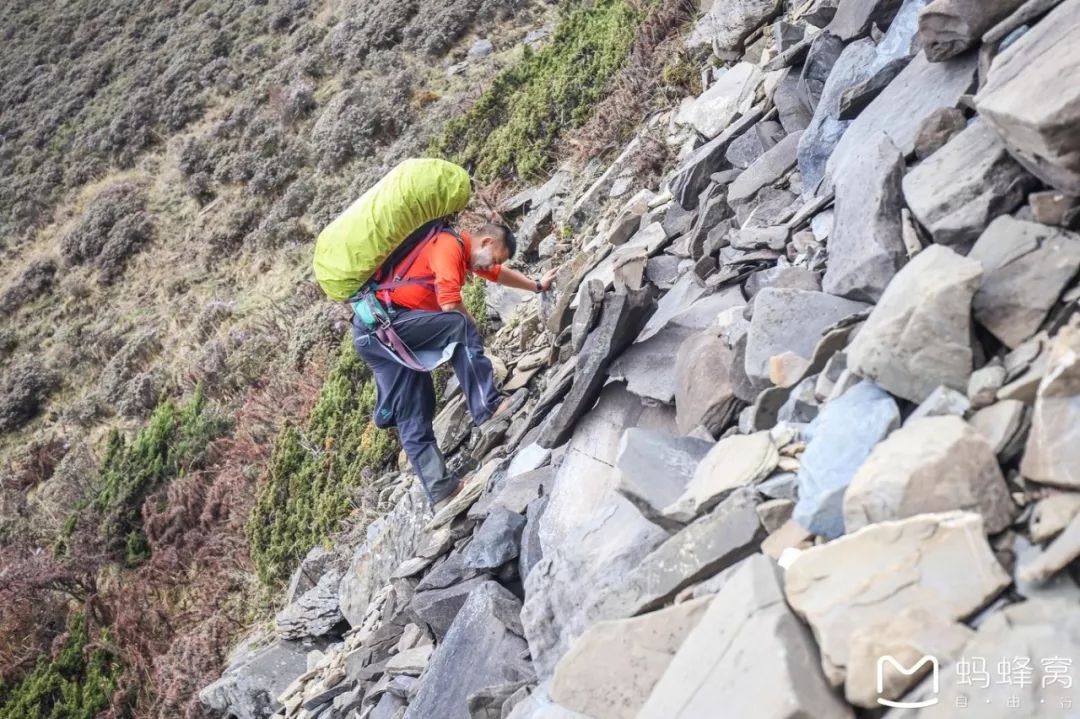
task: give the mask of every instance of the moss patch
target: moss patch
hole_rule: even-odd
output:
[[[593,3],[572,2],[563,12],[550,43],[536,53],[526,47],[522,60],[499,75],[467,113],[447,123],[443,133],[433,141],[430,151],[461,163],[474,162],[476,175],[484,181],[510,172],[528,180],[537,178],[550,166],[556,155],[559,137],[566,130],[580,126],[588,120],[596,103],[604,96],[606,85],[623,63],[644,13],[635,9],[625,0],[597,0]]]

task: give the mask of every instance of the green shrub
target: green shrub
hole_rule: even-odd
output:
[[[0,681],[0,719],[94,719],[98,713],[108,708],[120,673],[119,663],[113,653],[105,648],[109,642],[109,636],[104,631],[92,650],[86,652],[89,639],[85,618],[77,614],[72,621],[66,642],[55,658],[40,657],[34,669],[18,683],[7,689]]]
[[[573,2],[563,12],[550,43],[535,53],[526,47],[522,60],[500,74],[467,113],[448,122],[442,134],[433,141],[431,152],[460,162],[476,162],[476,175],[485,181],[509,172],[528,179],[538,178],[553,162],[561,132],[582,125],[590,117],[593,107],[605,95],[607,83],[623,63],[644,13],[635,9],[625,0],[597,0],[591,3]]]
[[[265,479],[258,491],[255,504],[246,526],[251,553],[260,579],[269,587],[285,581],[298,561],[309,549],[330,536],[351,510],[350,491],[361,486],[370,475],[381,468],[398,450],[396,439],[388,432],[377,428],[371,421],[376,399],[376,386],[369,371],[347,338],[340,348],[336,363],[326,379],[306,430],[289,424],[278,437]]]
[[[122,434],[114,428],[109,436],[96,490],[88,503],[75,511],[92,511],[99,517],[99,533],[110,549],[123,555],[128,564],[135,564],[146,558],[149,550],[142,529],[141,506],[150,494],[184,473],[204,465],[209,443],[226,433],[231,425],[230,421],[208,402],[200,385],[188,402],[179,407],[169,399],[158,405],[145,428],[128,444]],[[75,515],[65,523],[65,534],[69,536],[76,526]],[[63,538],[59,546],[63,552]]]

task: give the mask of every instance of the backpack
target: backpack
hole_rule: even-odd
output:
[[[404,260],[415,245],[439,229],[435,224],[464,208],[470,198],[471,184],[468,172],[458,165],[442,160],[412,158],[399,163],[327,226],[317,238],[313,262],[314,274],[321,288],[333,300],[346,301],[353,297],[378,273],[383,274]]]

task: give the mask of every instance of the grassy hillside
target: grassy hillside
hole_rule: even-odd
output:
[[[12,0],[0,14],[0,261],[0,716],[84,716],[198,717],[194,693],[217,673],[233,640],[274,610],[275,592],[306,550],[349,521],[364,521],[380,509],[363,484],[397,460],[396,439],[368,422],[375,388],[348,343],[345,308],[326,302],[308,276],[311,248],[316,232],[394,162],[425,151],[478,162],[483,178],[534,180],[575,148],[608,149],[652,107],[666,103],[672,83],[629,81],[679,59],[662,44],[688,16],[684,2],[481,0],[198,0],[152,3],[115,0],[34,3]],[[493,40],[495,54],[448,74],[478,36]],[[525,34],[546,25],[554,30],[550,40],[526,47]],[[560,88],[553,102],[537,102],[546,87]],[[611,112],[605,98],[620,97],[621,114]]]

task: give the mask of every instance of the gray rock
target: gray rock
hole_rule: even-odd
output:
[[[545,495],[531,501],[526,509],[526,524],[522,534],[518,568],[519,574],[523,583],[525,582],[532,569],[543,557],[543,551],[540,539],[540,522],[546,508],[549,498]]]
[[[734,435],[723,438],[713,445],[695,468],[691,477],[681,493],[663,509],[663,516],[677,523],[686,524],[713,508],[734,491],[750,486],[765,478],[776,468],[779,461],[779,454],[768,432],[758,432],[750,435]]]
[[[695,329],[672,323],[644,342],[633,344],[611,364],[609,375],[611,379],[626,381],[628,390],[639,396],[669,404],[674,401],[677,389],[677,378],[671,370],[672,358],[676,356],[683,342],[695,333]]]
[[[944,385],[959,390],[965,389],[972,370],[970,303],[982,277],[982,267],[973,260],[961,257],[945,246],[933,245],[915,256],[893,279],[848,350],[848,366],[857,374],[874,380],[891,393],[914,402],[922,402],[937,386]]]
[[[1017,573],[1018,578],[1024,582],[1031,583],[1044,583],[1055,575],[1063,570],[1080,556],[1080,519],[1074,517],[1064,529],[1043,551],[1039,552],[1020,566]]]
[[[511,479],[517,475],[536,470],[548,462],[551,456],[551,449],[543,448],[534,442],[523,447],[516,452],[507,468],[506,473],[507,478]]]
[[[973,513],[950,512],[939,514],[924,514],[902,520],[873,524],[854,533],[802,552],[788,568],[785,577],[785,595],[792,609],[811,626],[821,650],[821,660],[826,678],[838,687],[848,672],[851,641],[855,632],[892,617],[904,609],[925,608],[935,615],[952,620],[966,619],[1012,582],[998,563],[987,541],[981,517]]]
[[[844,49],[844,43],[837,37],[826,32],[818,35],[814,38],[802,67],[797,84],[798,93],[813,114],[818,108],[828,80]],[[836,92],[836,101],[839,99],[841,89]],[[844,73],[844,65],[839,72]]]
[[[490,511],[484,521],[474,534],[472,540],[464,552],[464,565],[470,569],[492,570],[517,557],[519,553],[520,538],[526,521],[523,516],[500,505],[496,505]]]
[[[1023,4],[1025,0],[981,0],[977,2],[970,0],[934,0],[919,15],[919,34],[928,58],[932,61],[937,62],[956,56],[979,42],[984,33]]]
[[[520,658],[526,648],[517,614],[520,609],[517,599],[495,582],[485,581],[472,592],[462,607],[445,637],[432,656],[422,678],[419,691],[404,714],[404,719],[427,719],[431,717],[450,719],[469,719],[468,698],[473,693],[490,686],[529,678],[530,673],[525,662]]]
[[[819,28],[823,28],[832,20],[835,15],[839,0],[814,0],[812,5],[801,15],[801,18],[811,25]]]
[[[711,512],[695,521],[665,541],[628,572],[620,583],[610,591],[604,603],[603,615],[611,618],[631,616],[656,609],[669,601],[682,589],[698,581],[710,577],[755,552],[766,535],[757,517],[755,495],[751,489],[741,489],[734,492]]]
[[[887,27],[893,19],[901,5],[901,0],[840,0],[833,18],[826,30],[844,41],[848,41],[868,33],[872,25],[876,24],[880,27]]]
[[[420,580],[414,589],[417,593],[435,589],[445,589],[480,575],[480,571],[466,567],[464,557],[461,552],[453,551],[447,556],[445,560],[437,564]]]
[[[995,133],[982,122],[975,122],[907,174],[903,181],[904,195],[913,214],[932,236],[936,243],[953,246],[965,252],[994,217],[1010,212],[1022,203],[1034,180],[1009,154]]]
[[[714,443],[691,437],[680,437],[631,427],[624,433],[620,443],[617,464],[619,475],[617,491],[635,505],[645,517],[664,526],[666,522],[663,512],[664,508],[676,501],[684,492],[702,458],[707,455]],[[666,523],[670,528],[677,525]]]
[[[661,290],[670,290],[678,280],[680,259],[670,255],[661,255],[647,260],[646,267],[646,278]]]
[[[1071,195],[1080,195],[1080,139],[1074,130],[1080,117],[1080,92],[1075,83],[1062,83],[1058,92],[1040,92],[1039,87],[1044,86],[1047,78],[1070,77],[1076,65],[1078,52],[1073,31],[1080,16],[1080,1],[1068,0],[1053,10],[1031,30],[995,58],[986,82],[976,97],[976,105],[982,117],[1002,137],[1012,154],[1033,173],[1048,184]]]
[[[449,630],[455,618],[471,593],[479,587],[489,582],[489,579],[483,576],[476,576],[460,583],[439,589],[416,591],[409,605],[409,613],[418,625],[429,627],[437,639],[441,641]]]
[[[687,310],[708,293],[709,289],[694,273],[684,273],[672,289],[661,297],[657,304],[656,310],[650,317],[635,341],[639,343],[647,341],[658,333],[671,322],[678,315]]]
[[[549,678],[559,657],[568,649],[571,640],[582,633],[594,620],[599,619],[598,604],[635,564],[668,535],[661,528],[644,518],[630,502],[614,491],[618,482],[617,455],[623,431],[634,426],[675,435],[673,410],[665,407],[648,407],[616,382],[604,388],[595,406],[577,426],[560,465],[539,530],[543,558],[531,570],[525,583],[526,599],[522,616],[534,663],[540,676]]]
[[[746,373],[756,387],[763,389],[770,384],[770,359],[787,351],[791,352],[807,360],[811,358],[824,330],[838,321],[866,310],[869,305],[817,292],[800,290],[766,288],[754,298],[752,321],[748,335],[745,362]]]
[[[703,426],[712,433],[718,433],[732,422],[739,403],[734,394],[730,373],[736,362],[735,354],[723,339],[720,327],[703,330],[684,341],[675,358],[675,383],[676,421],[680,432],[688,433],[698,426]]]
[[[761,290],[769,287],[813,291],[821,291],[821,282],[817,274],[803,267],[777,264],[777,266],[757,271],[748,277],[744,286],[744,290],[749,299],[753,299]]]
[[[571,345],[575,353],[580,351],[588,335],[595,326],[599,318],[605,293],[605,288],[602,281],[593,279],[582,283],[578,291],[578,305],[574,312],[571,324]]]
[[[470,48],[468,52],[468,57],[471,59],[477,59],[485,57],[491,54],[494,49],[492,42],[485,38],[476,41]]]
[[[463,395],[458,395],[447,403],[435,418],[432,426],[439,449],[445,454],[453,453],[469,435],[473,426],[473,422]]]
[[[980,704],[1001,708],[994,714],[1001,716],[1039,717],[1066,713],[1075,701],[1072,687],[1064,685],[1060,679],[1049,681],[1047,687],[1039,687],[1043,680],[1037,677],[1020,696],[1031,697],[1018,708],[1010,706],[1010,698],[1018,696],[1018,686],[991,680],[984,689],[980,684],[975,691],[965,685],[964,676],[971,677],[972,658],[987,657],[987,672],[995,672],[1004,647],[1016,648],[1008,655],[1031,659],[1032,676],[1050,676],[1047,665],[1042,663],[1047,658],[1052,666],[1055,658],[1072,658],[1080,649],[1080,613],[1075,599],[1035,599],[1006,606],[991,614],[979,625],[977,635],[962,650],[968,661],[966,665],[960,662],[942,663],[936,689],[929,678],[903,700],[914,703],[928,702],[926,709],[894,710],[887,714],[888,719],[949,719],[964,711],[963,704],[973,705],[974,695]],[[1058,662],[1057,667],[1072,665]]]
[[[817,417],[803,432],[808,444],[801,458],[798,473],[799,498],[793,517],[803,528],[832,540],[844,534],[843,495],[855,474],[877,444],[900,424],[899,410],[891,397],[871,382],[864,381],[847,390],[842,396],[827,403]]]
[[[1028,198],[1033,218],[1036,222],[1073,229],[1080,229],[1080,198],[1066,195],[1057,191],[1049,190],[1030,194]]]
[[[724,165],[726,151],[731,142],[760,120],[763,114],[761,107],[756,107],[733,123],[722,133],[695,150],[683,160],[669,181],[668,188],[679,206],[685,210],[697,210],[700,194],[710,182],[710,176]]]
[[[698,624],[682,644],[637,717],[641,719],[693,719],[715,715],[717,708],[723,706],[725,715],[777,719],[812,717],[819,719],[851,719],[852,711],[835,695],[814,663],[817,651],[813,638],[785,604],[777,569],[770,559],[756,553],[734,567]]]
[[[850,122],[839,120],[839,102],[844,91],[864,79],[875,61],[876,51],[874,43],[867,39],[856,41],[845,47],[839,39],[825,32],[816,38],[800,81],[804,93],[808,95],[808,102],[815,108],[813,118],[801,136],[798,149],[798,164],[804,187],[812,195],[824,179],[827,162]],[[819,45],[823,55],[820,70],[814,53]],[[816,70],[825,74],[814,78],[807,75]],[[830,59],[833,64],[825,66]]]
[[[907,417],[905,424],[927,417],[946,416],[956,416],[962,418],[970,408],[970,403],[965,394],[944,386],[939,386]]]
[[[284,639],[301,639],[305,637],[317,637],[329,634],[345,622],[340,608],[338,591],[342,574],[340,570],[332,569],[322,576],[317,584],[279,612],[275,620],[277,635]]]
[[[776,15],[779,11],[781,4],[779,0],[732,0],[728,2],[714,2],[710,8],[697,22],[686,43],[687,47],[694,48],[709,45],[718,53],[730,52],[740,48],[744,39],[760,26]]]
[[[993,404],[996,398],[997,392],[1004,384],[1007,374],[1005,368],[1000,362],[988,364],[972,373],[967,390],[967,397],[972,409],[978,410]]]
[[[762,79],[762,72],[756,65],[746,62],[741,62],[723,72],[717,80],[696,99],[688,102],[681,107],[676,116],[677,121],[693,128],[707,139],[714,138],[729,126],[733,120],[749,111],[753,103],[756,90]]]
[[[971,89],[975,79],[976,58],[967,55],[941,63],[931,63],[920,52],[905,68],[870,104],[846,130],[828,160],[827,173],[833,180],[851,171],[872,138],[884,132],[905,157],[913,152],[917,135],[924,119],[939,108],[955,106],[961,97]],[[879,49],[877,55],[879,63],[883,56]],[[905,108],[899,113],[896,108]]]
[[[692,632],[706,612],[713,597],[704,597],[630,619],[597,622],[575,641],[571,649],[557,665],[550,694],[560,705],[588,716],[601,716],[613,719],[633,719],[668,666],[686,637]]]
[[[425,529],[428,518],[427,500],[419,483],[415,483],[402,497],[391,511],[367,527],[365,541],[352,555],[349,566],[339,585],[339,602],[342,613],[353,627],[360,626],[370,603],[378,591],[388,583],[391,576],[404,561],[414,556],[417,548],[427,536]]]
[[[854,120],[899,74],[906,67],[908,60],[907,56],[889,61],[882,65],[876,64],[870,75],[845,90],[841,95],[838,119],[845,121]]]
[[[785,133],[789,134],[805,130],[809,125],[813,115],[812,111],[799,90],[799,75],[790,70],[775,88],[773,95],[773,102],[777,109],[780,123]]]
[[[498,483],[490,493],[479,500],[469,511],[468,518],[484,518],[495,508],[502,507],[514,513],[520,514],[524,513],[528,504],[542,494],[546,494],[553,480],[554,468],[549,465],[538,469],[518,473],[512,476],[508,475]]]
[[[1034,481],[1066,488],[1080,487],[1080,324],[1075,321],[1062,328],[1052,342],[1047,372],[1039,387],[1034,409],[1031,429],[1020,468],[1024,477]]]
[[[732,142],[725,153],[725,159],[735,168],[745,170],[768,149],[773,145],[771,133],[761,131],[766,122],[760,122]]]
[[[1042,498],[1036,503],[1029,522],[1029,526],[1032,542],[1042,544],[1052,539],[1063,531],[1080,512],[1080,494],[1072,492],[1058,492]]]
[[[1080,235],[1039,224],[1003,216],[994,220],[979,238],[967,257],[981,262],[984,270],[983,281],[973,301],[975,319],[1008,347],[1015,348],[1037,332],[1054,304],[1080,268]]]
[[[1025,438],[1023,430],[1029,422],[1026,405],[1018,399],[1005,399],[975,412],[970,419],[970,424],[984,436],[994,449],[1001,462],[1007,462],[1021,449]]]
[[[917,159],[923,160],[942,148],[958,134],[965,129],[967,122],[962,110],[954,107],[942,107],[934,111],[923,120],[916,134],[914,152]]]
[[[853,171],[838,178],[836,182],[835,224],[829,240],[829,262],[821,285],[825,292],[859,301],[876,302],[906,258],[902,234],[900,211],[903,205],[901,185],[904,169],[903,157],[887,136],[882,134],[866,146],[862,162]]]
[[[602,390],[610,361],[629,345],[638,334],[655,308],[655,303],[650,292],[643,290],[638,292],[621,292],[606,296],[599,325],[590,333],[577,357],[573,384],[558,411],[554,412],[538,441],[541,446],[551,448],[558,446],[568,439],[576,422],[594,403]]]
[[[217,716],[227,716],[239,719],[265,719],[281,707],[277,699],[295,678],[307,670],[307,654],[311,646],[292,641],[276,640],[268,645],[255,649],[240,648],[230,659],[229,666],[219,679],[199,691],[199,702],[205,710]]]
[[[317,545],[308,552],[292,575],[285,597],[286,603],[291,603],[318,584],[319,580],[326,572],[331,571],[342,559],[322,546]]]
[[[993,535],[1012,524],[1016,511],[992,447],[979,433],[960,418],[952,416],[935,416],[910,421],[878,444],[859,468],[846,491],[843,502],[845,528],[849,533],[875,522],[906,518],[916,514],[960,510],[976,512],[983,517],[986,531]]]
[[[795,132],[785,137],[755,160],[728,188],[727,201],[730,203],[745,202],[755,195],[762,187],[776,183],[795,166],[797,149],[801,132]]]
[[[608,242],[613,245],[622,245],[640,228],[641,218],[648,210],[648,206],[655,196],[650,190],[644,189],[636,194],[626,203],[612,222],[612,226],[607,235]]]

